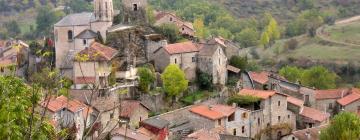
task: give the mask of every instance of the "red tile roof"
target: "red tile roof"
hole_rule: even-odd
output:
[[[184,53],[197,52],[199,51],[198,48],[193,42],[189,41],[187,42],[178,43],[174,44],[170,44],[165,47],[164,47],[166,51],[170,54],[177,54]]]
[[[301,107],[304,105],[304,101],[290,96],[288,96],[287,99],[288,102],[294,105]]]
[[[120,136],[125,137],[126,135],[126,139],[130,139],[128,138],[135,140],[148,140],[152,139],[148,136],[138,132],[132,130],[128,128],[129,129],[127,129],[120,127],[116,129],[115,128],[112,132],[111,130],[111,134],[112,138],[114,136]]]
[[[318,140],[320,139],[319,136],[320,133],[319,132],[327,127],[329,125],[324,125],[320,126],[306,129],[298,130],[291,133],[298,139],[301,140]],[[308,138],[308,136],[309,135],[312,137]]]
[[[235,108],[231,107],[233,106],[219,105],[209,105],[211,106],[204,105],[200,105],[191,108],[190,111],[196,114],[200,115],[209,119],[214,120],[220,119],[231,115],[231,114],[235,112]]]
[[[309,118],[315,121],[322,122],[329,118],[330,115],[324,112],[317,110],[313,108],[307,107],[304,106],[300,112],[300,115],[305,117],[308,118]]]
[[[120,107],[120,116],[123,117],[130,118],[133,114],[136,111],[140,108],[142,107],[148,110],[150,110],[139,101],[133,100],[124,100],[126,101],[122,101]]]
[[[263,71],[259,73],[257,72],[249,72],[250,77],[252,80],[257,82],[261,84],[265,84],[267,83],[269,79],[268,76],[271,75],[267,72]]]
[[[345,106],[350,104],[360,99],[360,94],[355,93],[351,93],[351,94],[346,96],[343,98],[337,100],[337,101],[340,105]]]
[[[349,90],[347,89],[333,89],[329,90],[316,90],[315,93],[315,98],[316,100],[331,99],[337,99],[341,98],[345,96],[349,93]]]
[[[117,50],[114,49],[110,47],[108,47],[99,43],[95,42],[94,42],[89,46],[91,47],[88,47],[78,53],[79,56],[88,55],[88,60],[86,61],[109,61],[117,54]]]
[[[220,140],[220,137],[218,132],[214,132],[207,130],[203,129],[199,129],[201,130],[198,130],[188,135],[187,138],[188,138],[196,140]]]
[[[239,93],[239,95],[248,95],[258,97],[262,99],[267,99],[272,96],[276,94],[278,94],[274,91],[268,91],[262,90],[246,89],[242,89]]]
[[[48,105],[47,108],[49,110],[52,112],[56,112],[65,108],[74,113],[83,110],[85,112],[87,112],[87,109],[86,109],[88,106],[75,99],[71,100],[66,97],[62,95],[63,96],[56,97],[58,98],[52,99],[50,100]],[[40,104],[44,107],[46,107],[46,105],[47,101],[45,101]],[[90,114],[92,111],[92,109],[90,109],[89,112]]]
[[[95,83],[96,79],[95,77],[76,77],[74,81],[75,84],[90,84]]]

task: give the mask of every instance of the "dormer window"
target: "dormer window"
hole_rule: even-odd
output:
[[[73,33],[70,29],[68,32],[68,41],[72,41],[73,39]]]
[[[137,4],[133,4],[133,10],[136,11],[138,10],[138,5]]]

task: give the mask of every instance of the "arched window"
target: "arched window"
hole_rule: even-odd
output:
[[[136,11],[138,10],[138,5],[137,4],[133,4],[133,10]]]
[[[68,40],[71,41],[73,40],[73,33],[70,29],[68,32]]]

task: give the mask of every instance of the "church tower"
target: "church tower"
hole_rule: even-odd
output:
[[[94,14],[96,21],[105,22],[112,22],[114,13],[113,6],[113,1],[111,0],[94,0]]]

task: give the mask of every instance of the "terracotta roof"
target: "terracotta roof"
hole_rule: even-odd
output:
[[[239,73],[241,70],[239,68],[229,65],[227,65],[227,70],[231,71],[235,73]]]
[[[88,107],[88,106],[84,104],[77,100],[73,99],[72,100],[62,95],[63,96],[56,97],[58,98],[52,99],[50,100],[48,105],[47,108],[49,110],[52,112],[56,112],[65,108],[70,111],[74,113],[75,113],[82,110],[85,112],[87,111],[86,107]],[[46,101],[45,101],[40,104],[44,107],[46,107]],[[92,109],[90,109],[89,112],[90,114],[92,111]]]
[[[326,113],[313,108],[307,107],[304,106],[300,112],[300,115],[305,117],[308,118],[309,118],[315,121],[322,122],[329,118],[330,115]]]
[[[188,135],[187,138],[190,138],[196,140],[220,140],[219,133],[208,131],[210,130],[201,129],[199,130],[194,132]]]
[[[220,105],[209,105],[211,106],[204,105],[200,105],[191,108],[190,111],[196,114],[200,115],[209,119],[216,120],[225,117],[229,116],[233,113],[235,112],[235,108],[231,107],[232,106]]]
[[[328,99],[337,99],[342,98],[342,97],[347,95],[349,91],[348,89],[333,89],[329,90],[316,90],[315,93],[315,99],[319,100]]]
[[[288,102],[294,105],[301,107],[304,105],[304,101],[290,96],[288,96],[287,99]]]
[[[150,137],[138,132],[134,131],[130,129],[127,129],[120,127],[116,129],[114,129],[111,133],[111,135],[112,137],[117,136],[122,136],[128,138],[135,140],[148,140],[152,139]]]
[[[139,101],[133,100],[126,100],[119,103],[121,104],[120,107],[120,116],[123,117],[130,118],[133,114],[136,111],[141,107],[146,108],[144,109],[150,110]]]
[[[96,79],[95,77],[76,77],[74,81],[75,84],[90,84],[95,83]]]
[[[184,53],[197,52],[199,51],[197,47],[193,42],[189,41],[187,42],[178,43],[174,44],[170,44],[165,47],[164,47],[166,51],[170,54],[177,54]]]
[[[356,101],[360,99],[360,94],[355,93],[351,93],[351,94],[346,96],[343,98],[337,100],[337,101],[340,105],[345,106]]]
[[[320,133],[319,132],[323,129],[327,127],[327,125],[324,125],[316,127],[300,130],[298,130],[291,133],[298,139],[301,140],[319,140],[320,139],[319,136]],[[310,135],[310,139],[309,138]]]
[[[274,91],[268,91],[262,90],[246,89],[242,89],[239,93],[239,95],[248,95],[258,97],[262,99],[267,99],[272,96],[276,94],[278,94]]]
[[[91,47],[87,47],[83,50],[78,53],[79,56],[88,55],[88,60],[86,61],[109,61],[117,54],[117,50],[114,49],[110,47],[108,47],[99,43],[95,42],[94,42],[89,46]]]
[[[254,81],[259,82],[257,83],[263,84],[267,83],[269,79],[268,76],[271,75],[267,72],[263,71],[259,73],[255,72],[249,72],[250,78]]]

